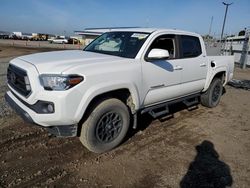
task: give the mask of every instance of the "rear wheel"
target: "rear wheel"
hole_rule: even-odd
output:
[[[80,140],[85,147],[92,151],[96,153],[102,153],[110,150],[119,145],[125,137],[129,127],[130,119],[130,114],[127,106],[121,101],[117,99],[111,98],[113,99],[107,99],[101,102],[95,107],[87,118],[85,122],[83,123],[81,131]]]
[[[210,108],[214,107],[218,105],[222,94],[223,88],[221,79],[217,78],[214,78],[207,91],[201,95],[201,103],[202,105]]]

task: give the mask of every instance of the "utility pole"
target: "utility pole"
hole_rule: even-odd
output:
[[[228,7],[229,6],[233,4],[234,3],[227,3],[223,2],[223,3],[226,7],[224,18],[222,30],[221,35],[221,40],[219,41],[222,41],[223,37],[225,24],[227,15]]]
[[[209,37],[211,32],[213,20],[213,16],[212,15],[211,20],[209,30],[208,36],[209,34]]]
[[[213,15],[211,18],[211,22],[210,23],[208,35],[207,39],[207,43],[210,48],[211,43],[210,45],[211,40],[212,42],[213,37],[210,37],[212,27],[213,19]]]

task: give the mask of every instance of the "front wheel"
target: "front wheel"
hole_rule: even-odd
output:
[[[110,150],[114,148],[120,144],[126,135],[129,127],[130,121],[130,115],[128,107],[121,101],[117,99],[113,98],[104,100],[97,105],[92,111],[83,124],[81,131],[80,140],[84,146],[88,148],[91,151],[97,153],[102,153]]]
[[[206,92],[201,95],[201,103],[202,105],[210,108],[215,107],[217,106],[220,100],[222,94],[223,88],[221,79],[217,78],[214,78]]]

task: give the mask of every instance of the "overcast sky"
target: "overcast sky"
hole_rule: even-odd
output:
[[[0,9],[0,31],[19,31],[31,33],[32,32],[41,32],[55,34],[72,34],[76,30],[82,30],[91,27],[108,27],[131,26],[150,27],[173,28],[191,31],[203,34],[208,34],[211,18],[213,15],[212,34],[219,35],[221,31],[222,24],[225,11],[225,7],[220,0],[131,0],[1,0]],[[225,0],[225,2],[234,2],[229,8],[225,31],[226,34],[235,34],[246,27],[250,27],[250,0],[233,0],[231,1]]]

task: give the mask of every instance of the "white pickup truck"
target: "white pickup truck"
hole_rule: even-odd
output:
[[[205,46],[201,36],[190,32],[174,30],[141,28],[120,29],[115,29],[100,36],[82,50],[72,50],[40,53],[18,57],[10,61],[7,74],[8,85],[10,90],[6,93],[5,98],[12,108],[26,120],[44,127],[57,136],[79,136],[81,141],[89,150],[99,153],[108,151],[120,144],[124,138],[130,126],[137,128],[137,114],[148,113],[155,118],[169,113],[169,105],[178,102],[182,102],[188,106],[200,101],[203,106],[214,107],[219,103],[223,90],[223,86],[233,77],[234,65],[233,56],[207,56]]]

